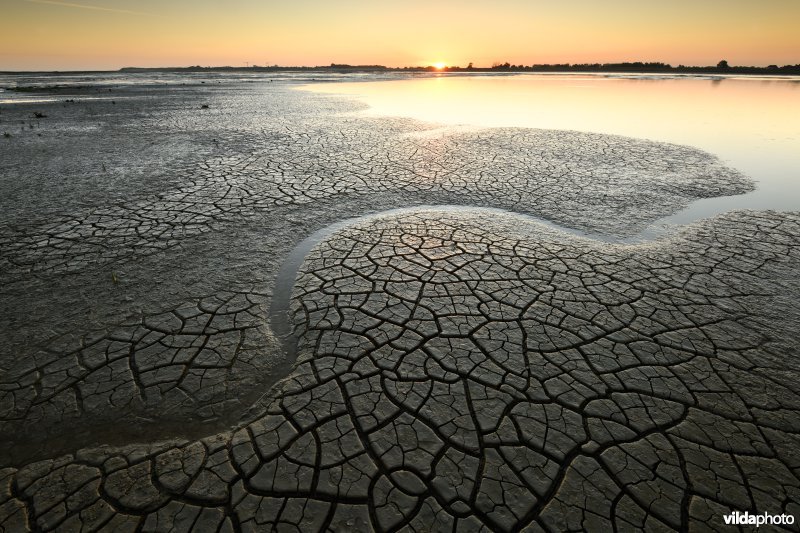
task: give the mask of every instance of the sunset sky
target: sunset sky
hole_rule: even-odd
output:
[[[463,66],[472,61],[477,67],[508,61],[514,64],[569,62],[665,61],[672,64],[709,65],[726,58],[731,65],[800,64],[800,0],[566,0],[558,2],[540,0],[338,0],[73,0],[0,0],[0,70],[43,70],[116,69],[124,66],[253,65],[326,65],[331,63],[380,64],[391,66],[428,65],[437,62]]]

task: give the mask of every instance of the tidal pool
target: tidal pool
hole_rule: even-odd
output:
[[[692,146],[709,152],[757,181],[757,189],[749,194],[697,200],[685,209],[654,224],[660,226],[683,224],[735,209],[771,209],[789,211],[800,207],[800,80],[790,77],[749,77],[567,74],[467,75],[451,75],[401,80],[307,85],[303,89],[353,97],[369,105],[369,109],[360,113],[376,116],[404,116],[454,127],[517,127],[559,129],[614,134]]]

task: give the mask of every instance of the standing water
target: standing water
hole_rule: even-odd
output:
[[[687,223],[735,209],[800,210],[800,77],[755,77],[564,74],[470,75],[444,74],[437,77],[403,80],[309,85],[305,89],[354,97],[371,106],[365,113],[377,116],[403,116],[450,126],[519,127],[571,130],[621,135],[692,146],[714,154],[728,165],[741,171],[756,181],[757,189],[747,194],[698,200],[680,212],[660,220],[654,226],[670,226]]]

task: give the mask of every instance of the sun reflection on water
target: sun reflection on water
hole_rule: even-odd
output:
[[[773,78],[738,78],[675,76],[594,75],[447,75],[418,79],[305,86],[309,90],[354,96],[371,107],[363,113],[381,116],[401,116],[448,125],[465,125],[485,127],[527,127],[561,129],[616,134],[693,146],[715,154],[728,164],[748,174],[759,182],[759,190],[747,197],[745,204],[732,207],[800,209],[800,80]]]

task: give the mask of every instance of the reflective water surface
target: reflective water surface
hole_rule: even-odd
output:
[[[308,85],[304,89],[358,98],[371,107],[363,113],[379,116],[402,116],[454,126],[551,128],[615,134],[693,146],[712,153],[757,181],[758,189],[750,194],[697,201],[682,212],[662,220],[662,224],[681,224],[737,208],[791,210],[800,210],[800,79],[787,77],[711,77],[632,75],[520,74],[516,75],[445,75],[425,79]]]

